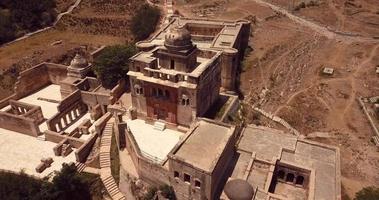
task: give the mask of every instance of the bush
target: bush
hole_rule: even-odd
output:
[[[38,200],[64,200],[79,199],[83,200],[90,199],[101,199],[101,191],[104,187],[101,183],[99,176],[93,175],[79,174],[76,170],[75,165],[64,164],[61,171],[57,172],[51,183],[46,178],[42,179],[37,179],[22,172],[19,174],[8,172],[0,172],[0,199],[15,200],[23,199]]]
[[[143,200],[153,200],[155,196],[157,191],[158,191],[156,187],[152,187],[148,188],[148,189],[147,193],[143,196]]]
[[[132,17],[131,26],[131,30],[134,36],[135,40],[139,41],[147,38],[151,35],[150,34],[154,32],[157,24],[158,24],[160,17],[160,12],[159,8],[155,7],[153,7],[147,4],[143,4],[137,9],[136,14]]]
[[[31,32],[41,28],[52,24],[57,15],[55,10],[56,4],[54,0],[0,0],[0,44],[7,42],[27,32]]]
[[[366,187],[356,193],[354,200],[378,200],[379,198],[379,188],[373,187]]]
[[[132,45],[116,45],[107,47],[101,52],[99,56],[95,58],[93,68],[95,73],[105,89],[106,88],[110,89],[114,87],[120,79],[127,78],[127,74],[129,67],[129,58],[137,52],[135,47]]]
[[[176,200],[175,192],[173,188],[172,187],[167,185],[164,185],[159,188],[160,192],[161,191],[162,196],[170,200]]]

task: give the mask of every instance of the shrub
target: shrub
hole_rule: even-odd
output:
[[[110,89],[114,87],[120,79],[126,78],[129,67],[129,58],[136,53],[136,48],[132,45],[116,45],[107,47],[101,52],[99,56],[95,58],[93,68],[95,73],[105,89],[106,88]]]
[[[27,32],[30,32],[52,24],[57,14],[55,10],[56,6],[55,0],[0,0],[0,44],[7,42],[18,37]]]
[[[101,191],[104,188],[98,175],[79,174],[76,170],[75,165],[64,164],[61,171],[57,172],[51,183],[47,179],[49,178],[37,179],[22,172],[18,174],[10,172],[0,172],[0,199],[4,199],[11,200],[15,199],[48,200],[64,200],[79,199],[83,200],[90,199],[101,199]]]
[[[159,189],[161,192],[162,196],[170,200],[176,200],[175,192],[173,188],[171,186],[167,185],[164,185],[159,188]]]
[[[379,198],[379,188],[373,187],[366,187],[356,193],[354,200],[378,200]]]
[[[147,4],[143,4],[137,9],[136,14],[132,17],[131,24],[131,30],[134,36],[135,40],[139,41],[147,38],[151,35],[150,34],[154,32],[157,24],[158,24],[160,17],[160,12],[159,8],[155,7],[153,7]]]

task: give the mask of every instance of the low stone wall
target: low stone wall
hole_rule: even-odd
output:
[[[79,162],[84,163],[86,160],[91,151],[93,146],[98,138],[98,134],[95,134],[90,137],[87,141],[85,141],[81,139],[69,136],[60,134],[56,132],[48,130],[44,132],[46,140],[52,142],[57,143],[57,145],[53,149],[56,155],[60,155],[60,150],[61,152],[62,145],[68,143],[78,150],[75,151],[75,153],[76,161]]]
[[[15,85],[14,91],[17,97],[17,99],[22,98],[50,84],[50,81],[45,63],[40,63],[42,64],[37,65],[34,67],[29,69],[22,72],[21,72]],[[38,77],[38,81],[36,81],[36,77]]]
[[[92,149],[92,148],[95,143],[97,138],[98,138],[98,134],[94,134],[80,147],[75,152],[76,160],[79,162],[85,162]]]
[[[227,95],[229,98],[227,103],[229,103],[225,111],[220,120],[222,122],[228,122],[228,116],[233,116],[238,110],[240,103],[238,97],[238,96],[231,95]],[[223,94],[225,95],[227,94]]]
[[[36,137],[40,135],[40,130],[38,126],[38,123],[33,119],[8,113],[0,111],[0,128],[2,128],[13,131],[17,132]]]
[[[102,131],[106,125],[106,124],[112,116],[112,114],[108,112],[109,113],[104,114],[101,118],[96,121],[95,124],[94,123],[96,133],[100,135],[102,134]]]
[[[137,170],[137,172],[140,178],[148,183],[156,186],[160,186],[165,184],[169,184],[169,173],[167,169],[163,167],[164,163],[160,164],[157,164],[142,156],[142,154],[137,144],[133,135],[126,129],[125,131],[126,141],[126,147],[128,151]]]
[[[122,79],[123,80],[120,80],[118,84],[112,89],[110,95],[115,99],[119,99],[122,95],[126,91],[127,87],[126,81]],[[113,101],[112,103],[114,103]]]
[[[67,66],[51,63],[42,63],[20,73],[14,88],[14,93],[10,96],[0,101],[0,108],[5,107],[8,103],[9,100],[16,100],[24,97],[31,94],[48,85],[52,83],[57,84],[66,77],[67,69],[66,71]],[[38,81],[36,81],[36,77],[38,77]]]
[[[78,90],[68,96],[64,99],[61,102],[57,107],[58,109],[58,113],[48,120],[47,123],[49,130],[60,132],[63,131],[72,124],[76,122],[79,118],[87,112],[87,107],[81,100],[81,94],[79,90]]]
[[[6,111],[7,113],[15,115],[20,116],[34,120],[36,124],[41,124],[44,120],[44,118],[41,107],[13,100],[9,100],[9,105],[12,107]]]

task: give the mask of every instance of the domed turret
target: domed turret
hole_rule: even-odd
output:
[[[76,55],[73,59],[70,64],[70,67],[75,68],[84,68],[88,66],[88,62],[87,61],[82,55],[78,54],[76,54]]]
[[[233,179],[235,180],[228,181],[224,188],[224,191],[230,200],[251,200],[254,194],[254,190],[252,186],[247,182],[245,180],[237,179]]]
[[[191,39],[191,35],[189,31],[187,30],[185,26],[175,26],[168,31],[165,36],[165,40],[164,44],[167,49],[176,51],[187,50],[192,48],[193,46]]]

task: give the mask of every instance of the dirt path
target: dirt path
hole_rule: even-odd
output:
[[[285,9],[267,2],[262,0],[251,0],[263,6],[267,6],[271,8],[273,10],[282,14],[283,14],[293,21],[301,25],[305,26],[326,37],[329,39],[336,39],[346,43],[357,42],[379,42],[379,39],[375,39],[370,37],[356,36],[350,35],[347,33],[335,32],[330,30],[324,26],[322,26],[308,20],[304,19],[289,12]]]
[[[345,119],[346,115],[346,112],[350,109],[352,105],[355,101],[357,92],[356,82],[354,78],[360,71],[363,67],[364,67],[369,63],[370,63],[373,58],[377,55],[377,51],[379,47],[379,44],[373,47],[373,48],[370,52],[369,56],[358,65],[358,67],[352,75],[351,74],[350,80],[352,87],[352,92],[351,92],[349,101],[343,112],[343,116]]]

